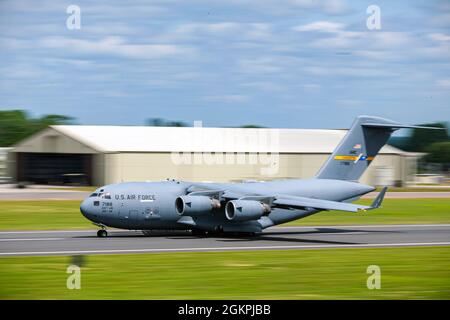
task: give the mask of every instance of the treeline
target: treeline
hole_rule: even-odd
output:
[[[25,110],[8,110],[4,111],[0,111],[0,147],[8,147],[31,135],[44,129],[50,125],[65,124],[71,124],[75,120],[71,117],[62,115],[45,115],[41,117],[33,118]]]
[[[185,122],[176,120],[177,121],[163,119],[161,118],[150,118],[146,120],[146,125],[150,126],[154,126],[175,127],[190,127],[191,125]],[[249,125],[244,125],[238,127],[240,128],[264,128],[264,127],[257,125],[247,124]]]
[[[23,110],[0,110],[0,147],[9,147],[29,136],[44,129],[50,125],[74,124],[75,118],[69,116],[53,114],[34,118],[27,112]],[[152,126],[183,127],[190,127],[188,123],[181,121],[176,121],[159,118],[150,118],[145,121],[145,125]],[[261,127],[256,125],[244,125],[243,128],[256,128]]]
[[[406,151],[413,152],[422,152],[428,154],[421,160],[425,163],[441,164],[441,169],[447,171],[450,167],[450,141],[449,132],[447,124],[441,123],[430,123],[428,124],[422,124],[419,126],[426,126],[443,128],[443,130],[433,130],[413,129],[408,136],[400,137],[392,137],[388,143],[393,146]]]

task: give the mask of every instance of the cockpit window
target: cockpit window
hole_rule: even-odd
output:
[[[111,194],[108,192],[96,192],[92,193],[89,197],[97,197],[105,199],[111,199]]]

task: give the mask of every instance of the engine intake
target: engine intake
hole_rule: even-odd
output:
[[[231,221],[246,221],[259,219],[263,215],[269,213],[271,210],[270,206],[266,204],[259,201],[251,200],[232,200],[227,203],[225,209],[225,214],[227,219]]]
[[[216,199],[205,196],[191,196],[188,195],[184,196],[180,196],[175,200],[175,204],[176,210],[179,215],[192,216],[198,216],[203,215],[209,213],[214,209],[220,208],[220,201]]]

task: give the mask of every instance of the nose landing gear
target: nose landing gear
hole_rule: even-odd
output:
[[[98,237],[107,237],[107,231],[103,229],[99,230],[98,229],[97,236]]]
[[[98,223],[93,223],[95,226],[96,224],[96,226],[101,228],[101,230],[98,230],[97,233],[97,237],[107,237],[108,235],[107,231],[106,230],[106,226],[104,224]]]

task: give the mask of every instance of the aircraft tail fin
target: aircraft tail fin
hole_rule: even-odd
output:
[[[348,132],[316,175],[317,179],[330,179],[354,181],[358,180],[373,160],[380,150],[386,143],[392,133],[396,130],[403,128],[443,129],[441,128],[425,127],[405,125],[384,118],[369,116],[360,116],[356,118]]]

